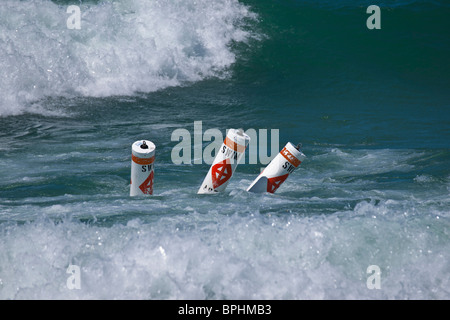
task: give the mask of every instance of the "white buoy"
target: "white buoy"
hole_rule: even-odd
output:
[[[291,143],[289,141],[284,148],[280,152],[269,164],[252,183],[247,190],[250,192],[261,193],[265,192],[274,193],[287,178],[300,164],[306,156],[300,151],[300,145],[296,147]]]
[[[152,195],[153,193],[154,164],[156,146],[151,141],[145,140],[139,140],[132,144],[131,178],[130,196],[147,195]]]
[[[247,146],[251,138],[241,129],[229,129],[227,135],[216,156],[201,186],[198,191],[198,194],[211,193],[224,191],[240,160],[244,154]]]

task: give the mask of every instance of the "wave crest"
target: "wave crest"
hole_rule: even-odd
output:
[[[237,59],[231,47],[232,42],[246,42],[254,36],[249,29],[249,21],[255,21],[256,15],[236,0],[219,1],[203,0],[150,1],[142,0],[110,1],[80,5],[82,28],[73,30],[67,27],[67,20],[72,15],[66,12],[68,6],[58,5],[48,0],[30,1],[7,0],[0,8],[0,66],[5,75],[0,81],[2,96],[0,100],[0,116],[33,112],[33,103],[46,96],[69,96],[78,95],[98,97],[116,95],[128,95],[138,92],[151,92],[164,88],[202,80],[209,77],[221,77]]]

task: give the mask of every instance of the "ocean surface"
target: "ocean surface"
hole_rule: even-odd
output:
[[[367,1],[297,0],[111,0],[99,1],[1,0],[0,11],[0,299],[450,299],[450,5],[444,0]],[[261,140],[264,132],[281,148],[288,142],[301,143],[306,159],[274,194],[253,194],[245,191],[265,164],[248,162],[251,151],[246,151],[245,162],[238,166],[224,193],[209,195],[196,194],[210,166],[204,161],[175,164],[171,153],[180,141],[171,138],[176,129],[187,129],[194,144],[194,123],[202,122],[202,133],[211,128],[225,133],[230,128],[254,129]],[[130,198],[131,144],[140,139],[152,140],[156,146],[154,195]],[[369,5],[379,5],[381,29],[368,29]],[[80,8],[80,20],[69,8],[70,4]],[[203,138],[202,149],[212,142]],[[278,129],[278,138],[269,134]],[[372,274],[373,266],[381,272]]]

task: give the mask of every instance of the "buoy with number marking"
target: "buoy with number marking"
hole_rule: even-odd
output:
[[[156,147],[153,142],[146,140],[139,140],[132,144],[131,178],[130,189],[130,196],[147,195],[153,195],[153,190],[154,169],[155,151]]]
[[[300,151],[301,144],[298,144],[296,148],[292,143],[288,142],[284,148],[280,152],[269,164],[252,183],[247,190],[250,192],[261,193],[265,192],[274,193],[287,178],[300,164],[306,156]]]
[[[243,129],[229,129],[227,135],[216,156],[201,186],[198,191],[198,194],[213,193],[224,191],[238,164],[245,152],[245,150],[250,140],[250,137],[244,133]]]

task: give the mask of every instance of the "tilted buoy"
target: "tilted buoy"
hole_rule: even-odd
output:
[[[292,143],[288,142],[284,148],[280,152],[269,164],[253,182],[246,191],[260,193],[266,192],[274,193],[287,178],[300,164],[306,156],[300,151],[300,143],[296,148]]]
[[[140,140],[133,143],[132,148],[131,176],[130,196],[147,195],[152,195],[153,192],[154,165],[156,145],[149,140]]]
[[[211,193],[224,191],[232,175],[244,153],[247,146],[251,138],[241,130],[243,129],[230,129],[213,162],[201,186],[198,191],[198,194]]]

